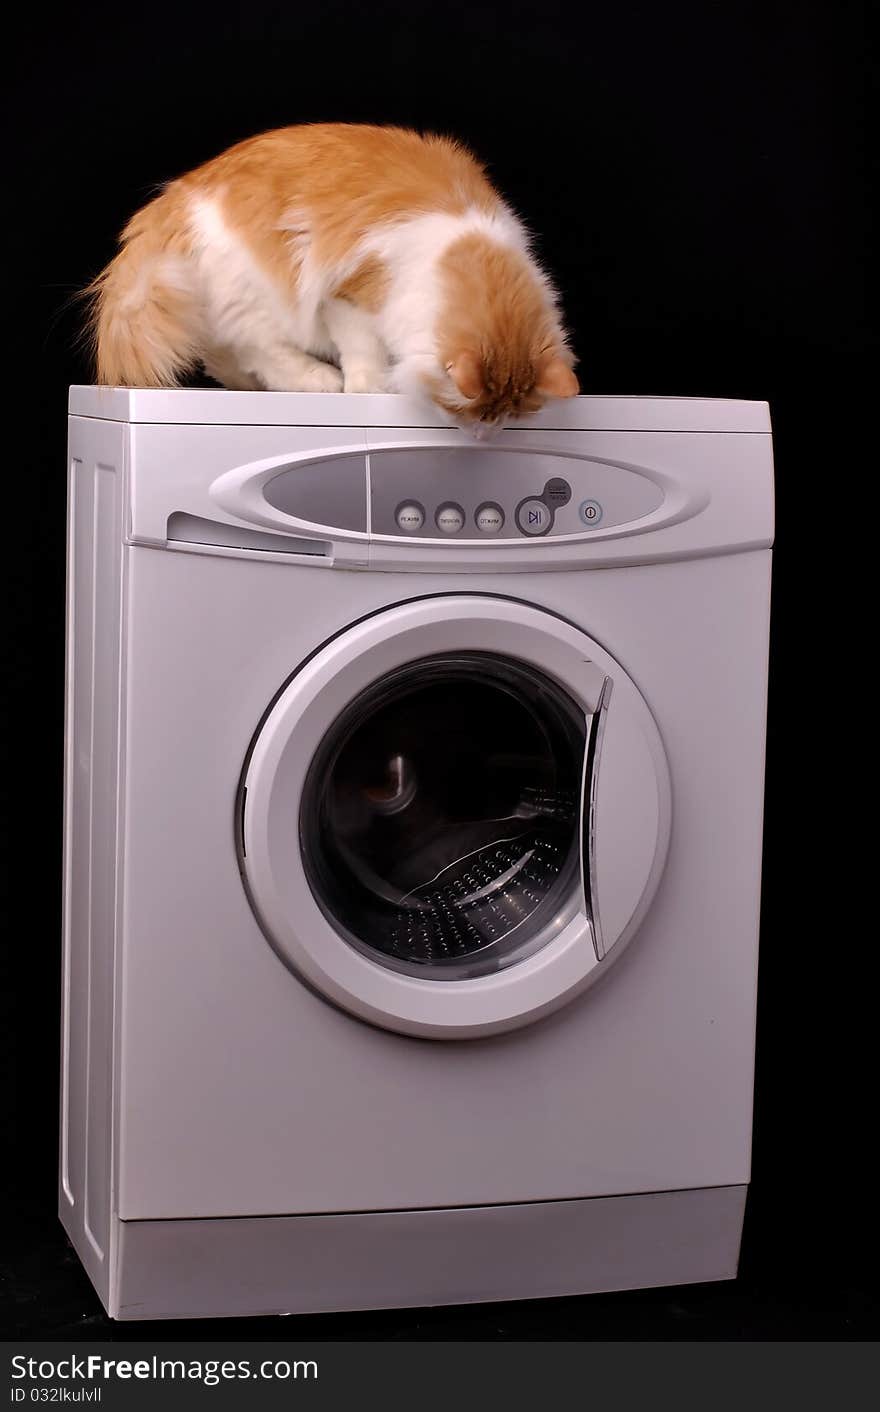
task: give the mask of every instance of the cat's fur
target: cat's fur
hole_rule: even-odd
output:
[[[523,225],[495,191],[478,162],[456,142],[401,129],[343,124],[316,124],[283,129],[252,138],[170,184],[127,224],[117,256],[91,286],[98,381],[112,385],[172,386],[200,365],[225,387],[279,390],[424,392],[460,421],[481,428],[536,411],[548,397],[567,397],[579,391],[554,289],[532,255]]]

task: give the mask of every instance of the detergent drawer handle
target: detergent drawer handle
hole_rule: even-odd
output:
[[[586,731],[581,797],[580,829],[581,833],[581,874],[585,914],[589,921],[597,959],[601,961],[605,955],[598,896],[596,846],[596,821],[599,774],[603,736],[612,686],[612,679],[606,676],[602,684],[595,709],[585,717]]]

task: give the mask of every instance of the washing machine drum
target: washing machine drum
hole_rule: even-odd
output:
[[[644,915],[662,870],[669,830],[669,778],[657,728],[638,690],[610,656],[572,625],[528,605],[492,598],[455,596],[418,600],[375,615],[331,640],[285,683],[254,739],[241,782],[239,830],[242,876],[265,934],[292,969],[324,996],[365,1020],[407,1033],[443,1038],[474,1037],[534,1021],[584,989],[616,957]]]
[[[536,670],[490,653],[436,655],[404,666],[366,692],[331,727],[309,770],[300,810],[300,843],[313,893],[326,914],[363,953],[411,974],[449,980],[491,972],[539,947],[576,891],[579,862],[579,801],[586,737],[584,713],[564,690]]]

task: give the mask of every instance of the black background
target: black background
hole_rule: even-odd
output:
[[[874,1170],[871,1164],[873,995],[865,971],[877,931],[859,912],[859,891],[873,876],[856,860],[858,833],[845,787],[862,784],[862,736],[851,706],[872,689],[865,679],[876,639],[850,575],[870,472],[846,445],[877,349],[863,313],[870,237],[864,128],[869,76],[862,7],[840,4],[578,4],[555,0],[430,5],[414,0],[143,7],[116,0],[49,13],[36,5],[6,21],[4,168],[8,377],[4,442],[8,832],[3,854],[11,886],[2,1038],[15,1082],[4,1096],[12,1218],[2,1238],[10,1329],[45,1337],[70,1333],[93,1337],[108,1326],[54,1219],[58,1048],[66,387],[90,378],[76,341],[78,309],[69,299],[111,256],[117,231],[157,185],[255,131],[305,120],[387,121],[458,134],[489,162],[495,181],[540,237],[540,250],[562,289],[585,392],[767,398],[774,418],[779,526],[775,570],[754,1176],[741,1277],[732,1285],[479,1309],[248,1322],[245,1336],[540,1338],[856,1338],[877,1327],[871,1291]],[[850,622],[864,634],[862,657],[850,658],[843,636]],[[186,1333],[228,1331],[217,1322]]]

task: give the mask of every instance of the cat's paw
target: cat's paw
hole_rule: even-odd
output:
[[[386,369],[368,366],[355,367],[345,370],[344,383],[344,391],[348,393],[377,393],[386,391]]]
[[[341,392],[343,387],[343,376],[339,369],[329,364],[317,363],[303,375],[299,389],[306,392]]]

